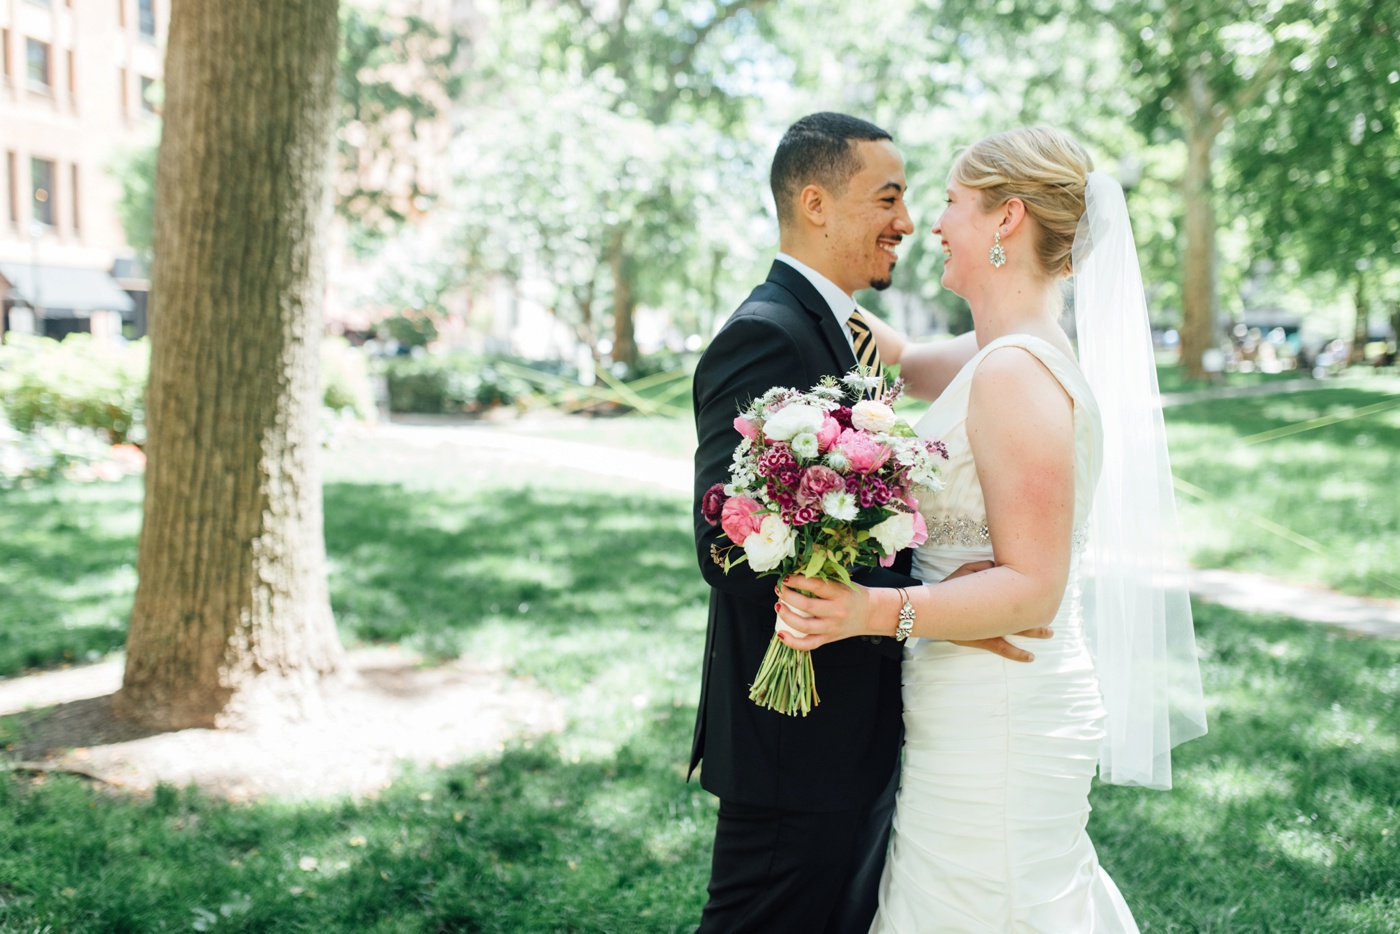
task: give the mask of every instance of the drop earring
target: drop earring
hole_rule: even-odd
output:
[[[995,238],[994,245],[990,248],[989,257],[991,265],[998,269],[1006,263],[1006,254],[1004,249],[1001,244],[1001,230],[995,231]]]

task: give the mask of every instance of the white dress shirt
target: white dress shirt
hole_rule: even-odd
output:
[[[855,299],[816,270],[785,253],[779,252],[775,258],[785,263],[803,275],[816,289],[825,300],[854,354],[853,337],[848,325],[849,319],[856,307]]]

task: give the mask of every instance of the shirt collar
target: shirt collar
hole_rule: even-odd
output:
[[[779,252],[775,258],[787,264],[807,278],[825,300],[843,331],[848,331],[848,321],[856,306],[855,300],[827,278],[809,266],[787,254]]]

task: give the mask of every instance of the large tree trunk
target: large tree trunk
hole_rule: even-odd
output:
[[[1181,345],[1181,359],[1188,379],[1206,378],[1201,355],[1216,344],[1216,233],[1211,172],[1211,152],[1221,127],[1219,110],[1203,78],[1193,74],[1188,81],[1188,89],[1183,105],[1188,154],[1183,186],[1185,205],[1185,254],[1183,266]]]
[[[1355,281],[1354,299],[1356,307],[1356,312],[1353,336],[1348,361],[1350,365],[1365,364],[1365,349],[1369,332],[1369,303],[1365,289],[1365,276],[1358,272]]]
[[[611,356],[613,360],[630,366],[636,363],[638,357],[634,333],[634,316],[636,303],[631,278],[631,262],[626,254],[625,227],[616,227],[613,231],[609,245],[608,254],[613,283],[614,336]]]
[[[166,73],[166,108],[157,182],[158,199],[151,306],[152,357],[147,401],[149,437],[144,518],[124,684],[115,701],[118,714],[154,727],[225,726],[315,703],[319,679],[337,668],[341,654],[327,597],[318,455],[319,378],[318,365],[337,27],[337,0],[173,0]]]

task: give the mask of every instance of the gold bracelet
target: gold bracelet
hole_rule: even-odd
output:
[[[904,588],[896,588],[903,602],[899,614],[899,622],[893,637],[901,643],[909,638],[916,615],[908,594]]]

